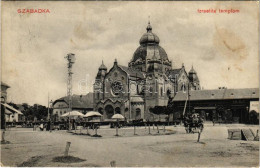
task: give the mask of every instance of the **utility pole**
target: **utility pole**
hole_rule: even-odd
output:
[[[73,74],[72,70],[72,66],[75,62],[75,54],[71,53],[70,53],[64,58],[67,59],[68,63],[67,64],[68,72],[67,87],[67,95],[69,99],[69,128],[67,129],[71,130],[70,121],[70,113],[72,110],[72,74]]]
[[[49,91],[48,94],[48,114],[47,119],[49,122],[50,116],[49,103],[50,103],[49,98]]]
[[[189,110],[188,108],[190,114],[190,81],[188,84],[188,100]]]

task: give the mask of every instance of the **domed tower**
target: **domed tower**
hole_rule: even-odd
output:
[[[103,99],[104,91],[104,80],[105,76],[107,73],[107,68],[104,64],[102,59],[102,63],[99,68],[96,78],[94,85],[94,101],[95,103],[100,100]]]
[[[133,55],[132,59],[129,64],[129,67],[139,70],[143,72],[148,72],[148,70],[150,66],[150,64],[154,64],[155,61],[159,63],[155,66],[158,66],[158,72],[164,73],[168,70],[170,70],[172,65],[171,61],[169,61],[167,54],[163,48],[159,45],[160,41],[159,37],[155,34],[152,31],[152,27],[149,22],[147,27],[146,30],[147,32],[141,37],[140,42],[139,40],[140,45],[136,50]]]
[[[192,89],[196,90],[200,90],[200,84],[199,77],[198,79],[197,72],[194,70],[193,65],[191,69],[189,72],[189,78],[192,88]]]
[[[100,79],[103,80],[107,72],[107,68],[104,64],[102,59],[102,64],[100,66],[97,74],[96,79]]]

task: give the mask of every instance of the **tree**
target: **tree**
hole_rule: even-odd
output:
[[[19,108],[15,103],[9,102],[11,103],[6,103],[11,106],[17,110],[19,110]]]
[[[45,120],[47,117],[48,113],[48,109],[44,106],[36,104],[34,104],[32,108],[33,112],[33,116],[37,118],[38,120],[43,119]]]

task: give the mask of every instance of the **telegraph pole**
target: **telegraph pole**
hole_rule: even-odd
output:
[[[188,106],[189,104],[189,110],[188,108],[190,114],[190,81],[188,84],[188,104],[189,102]]]
[[[69,128],[67,129],[71,130],[70,121],[70,113],[72,110],[72,74],[73,74],[72,70],[72,66],[75,62],[75,54],[71,53],[70,53],[64,58],[67,59],[68,63],[67,64],[68,72],[67,87],[67,95],[69,99]]]
[[[48,112],[47,121],[49,121],[50,117],[49,102],[50,104],[49,97],[49,91],[48,94]]]

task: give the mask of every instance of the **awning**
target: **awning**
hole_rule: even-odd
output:
[[[199,109],[204,110],[215,110],[217,108],[215,107],[194,107],[195,110],[201,110]]]
[[[5,114],[8,115],[14,114],[8,110],[5,110]],[[1,107],[3,105],[4,106],[1,102]]]
[[[23,115],[23,113],[9,105],[5,103],[0,103],[3,105],[9,110],[14,113],[19,113],[17,114]],[[8,114],[8,113],[7,112],[7,114]]]

